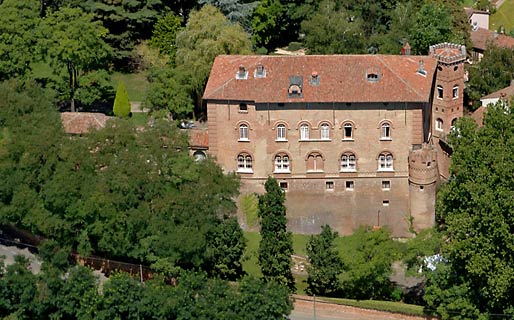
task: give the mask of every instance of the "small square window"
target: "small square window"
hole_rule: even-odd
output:
[[[333,191],[334,189],[334,182],[332,181],[326,181],[326,190],[329,191]]]
[[[389,206],[389,200],[383,200],[383,206]]]
[[[346,190],[354,190],[354,181],[346,181],[345,186],[346,184]]]
[[[383,180],[385,181],[382,181],[382,189],[385,190],[390,190],[391,186],[391,182],[387,180]]]
[[[287,191],[288,187],[288,182],[282,181],[279,184],[280,188],[284,191]]]
[[[424,186],[421,186],[419,187],[420,191],[424,191]]]
[[[248,105],[246,103],[243,103],[239,104],[239,111],[243,112],[247,112],[248,110]]]

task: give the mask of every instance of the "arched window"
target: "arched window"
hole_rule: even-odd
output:
[[[323,140],[329,140],[330,138],[330,128],[329,124],[325,123],[324,122],[321,126],[320,131],[320,138]]]
[[[353,125],[350,123],[345,123],[343,126],[343,140],[353,140]]]
[[[309,133],[310,129],[308,124],[305,123],[300,126],[300,140],[309,140]]]
[[[437,85],[437,98],[439,99],[443,99],[444,91],[442,86],[441,85]]]
[[[459,87],[458,85],[454,85],[452,89],[452,95],[453,99],[457,99],[459,96]]]
[[[442,119],[438,118],[436,120],[436,130],[441,131],[443,131],[443,124],[444,124]]]
[[[384,152],[380,154],[378,160],[378,170],[381,171],[392,171],[393,169],[393,156],[392,154],[387,152]]]
[[[315,152],[310,154],[309,154],[307,158],[307,171],[310,172],[322,172],[324,169],[324,162],[322,157],[320,153]]]
[[[290,163],[289,156],[286,154],[281,153],[283,154],[278,154],[275,156],[274,163],[274,172],[277,173],[289,173],[290,171]]]
[[[383,122],[381,126],[381,139],[386,140],[390,140],[391,138],[391,127],[390,123],[386,122]]]
[[[195,163],[196,162],[198,162],[202,161],[206,159],[206,155],[204,151],[198,150],[196,151],[195,151],[193,155]]]
[[[249,154],[245,153],[240,153],[237,158],[237,172],[250,173],[254,172],[253,171],[252,162],[252,158]]]
[[[286,141],[287,139],[286,131],[287,131],[286,127],[284,124],[280,124],[276,126],[277,133],[276,140],[281,141]]]
[[[341,156],[341,171],[347,172],[351,172],[356,171],[356,156],[352,153],[346,153]]]
[[[242,141],[248,141],[249,139],[249,130],[248,125],[244,124],[241,124],[239,127],[239,140]]]

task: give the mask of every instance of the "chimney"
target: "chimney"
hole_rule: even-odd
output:
[[[423,60],[419,60],[418,68],[416,72],[421,75],[426,76],[427,74],[426,70],[424,68],[424,62]]]
[[[411,55],[411,48],[409,43],[407,42],[409,41],[405,41],[405,43],[401,50],[401,55]]]

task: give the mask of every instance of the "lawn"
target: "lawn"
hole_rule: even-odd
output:
[[[390,312],[407,314],[421,316],[425,315],[423,306],[402,303],[402,302],[381,301],[375,300],[357,300],[338,298],[330,298],[320,297],[319,300],[338,304],[368,309]]]
[[[505,29],[505,32],[508,33],[514,29],[514,0],[505,0],[501,7],[493,14],[490,17],[490,23],[489,28],[492,30],[498,30],[502,25]]]
[[[463,6],[466,7],[472,7],[474,4],[475,0],[464,0],[463,2]]]
[[[134,73],[126,74],[127,73],[114,72],[112,75],[112,80],[114,88],[117,88],[118,83],[122,80],[125,84],[129,97],[130,101],[141,101],[143,100],[149,83],[147,77],[147,73],[145,72]]]

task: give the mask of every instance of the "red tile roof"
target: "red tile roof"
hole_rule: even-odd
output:
[[[342,55],[276,56],[254,56],[222,55],[215,59],[204,94],[203,99],[208,100],[233,100],[253,101],[257,103],[320,102],[429,102],[431,89],[436,66],[436,60],[430,56],[368,55]],[[301,76],[303,80],[302,97],[294,98],[288,97],[288,89],[291,76]],[[254,78],[254,72],[258,64],[263,64],[266,74],[266,78]],[[248,73],[248,78],[244,80],[235,79],[240,66],[244,66]],[[380,76],[377,82],[368,81],[366,77],[367,73],[379,71]],[[311,75],[316,71],[320,78],[320,86],[310,85]],[[427,75],[423,76],[418,73],[419,61],[423,61]]]
[[[187,130],[187,131],[189,135],[189,143],[190,147],[194,149],[197,148],[208,148],[209,144],[208,137],[208,131],[204,129],[189,129],[191,130]]]
[[[62,112],[61,115],[61,119],[65,132],[71,134],[81,134],[88,133],[92,128],[97,129],[104,128],[106,123],[111,117],[105,115],[101,113],[72,112]]]
[[[473,43],[474,48],[482,50],[486,50],[487,46],[489,42],[499,47],[508,48],[514,48],[514,38],[497,32],[481,28],[479,28],[475,31],[471,31],[470,35]]]
[[[514,96],[514,84],[512,84],[509,86],[494,92],[488,95],[482,97],[481,99],[485,99],[504,98],[506,97],[509,98],[512,96]]]
[[[484,116],[487,110],[487,107],[481,106],[478,109],[473,112],[471,116],[480,127],[484,125],[483,124]]]

